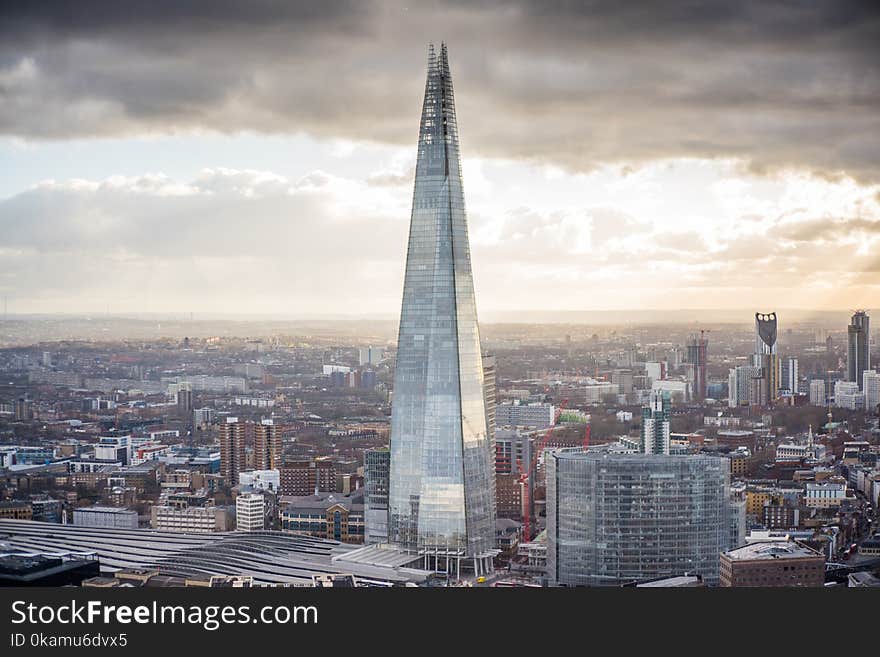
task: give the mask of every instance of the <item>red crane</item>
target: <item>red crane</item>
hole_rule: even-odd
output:
[[[544,434],[535,453],[530,460],[530,467],[527,473],[522,473],[519,480],[522,487],[523,513],[523,534],[524,542],[528,542],[532,539],[531,530],[531,513],[529,493],[529,483],[536,471],[538,455],[542,453],[553,432],[555,425],[559,418],[563,410],[567,405],[569,399],[564,399],[556,410],[554,421],[554,426],[551,426]],[[522,467],[521,460],[516,460],[521,471]],[[588,426],[588,436],[589,434],[589,424]]]

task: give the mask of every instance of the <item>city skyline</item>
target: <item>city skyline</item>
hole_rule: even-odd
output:
[[[446,3],[405,9],[390,3],[274,8],[211,3],[211,22],[200,22],[198,8],[169,5],[147,22],[141,9],[126,11],[99,2],[91,14],[66,21],[62,12],[10,9],[0,44],[0,167],[0,223],[5,235],[0,289],[12,313],[144,313],[323,314],[331,297],[339,313],[395,315],[403,282],[402,253],[414,170],[411,116],[418,104],[419,82],[406,63],[422,55],[429,39],[444,35],[462,66],[464,133],[476,295],[486,316],[520,311],[736,308],[804,308],[814,310],[869,308],[880,283],[875,248],[880,237],[880,177],[878,173],[877,14],[856,3],[805,3],[780,13],[765,3],[711,4],[694,17],[683,2],[634,9],[599,3],[586,10],[544,12],[539,4],[512,3],[504,11]]]

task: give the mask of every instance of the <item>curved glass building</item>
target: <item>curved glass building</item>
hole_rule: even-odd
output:
[[[393,394],[390,447],[389,538],[391,542],[453,568],[459,568],[461,558],[473,558],[476,570],[490,568],[494,542],[495,507],[493,459],[484,403],[482,361],[470,257],[453,89],[445,44],[438,55],[431,46],[420,129]]]
[[[718,584],[721,552],[731,547],[731,514],[728,460],[722,457],[621,454],[561,450],[547,453],[547,568],[551,585],[576,586],[618,585],[663,577],[700,574],[707,584]]]

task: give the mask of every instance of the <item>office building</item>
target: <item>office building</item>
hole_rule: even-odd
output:
[[[834,388],[834,403],[836,407],[852,410],[860,410],[865,408],[865,396],[860,390],[859,384],[855,382],[845,381],[836,381]]]
[[[863,383],[863,371],[870,369],[870,319],[865,311],[859,310],[852,316],[847,335],[847,381],[856,382],[860,389]]]
[[[634,377],[631,369],[617,369],[612,372],[611,379],[612,383],[617,386],[617,393],[626,397],[631,396],[634,388]]]
[[[481,347],[469,248],[453,88],[445,43],[437,56],[431,47],[420,129],[394,383],[390,447],[389,539],[402,549],[444,559],[449,569],[458,573],[464,559],[479,573],[490,570],[495,547],[495,498],[490,435],[487,429]]]
[[[843,502],[847,500],[847,486],[845,483],[825,482],[808,482],[805,487],[804,494],[804,505],[810,508],[835,508],[840,506]]]
[[[62,511],[60,500],[48,498],[36,498],[31,500],[32,514],[32,519],[39,522],[60,523]]]
[[[576,586],[616,585],[684,574],[700,575],[707,584],[717,584],[719,577],[719,553],[730,548],[732,532],[729,474],[726,458],[706,456],[677,456],[603,453],[599,451],[557,450],[547,453],[547,573],[551,585]]]
[[[511,403],[499,404],[495,410],[495,420],[498,427],[510,427],[521,426],[539,429],[547,429],[555,424],[555,408],[552,404],[544,403],[523,404],[515,401]]]
[[[264,496],[257,493],[244,493],[236,496],[236,529],[239,531],[261,531],[265,529],[265,525],[266,505]]]
[[[254,427],[254,465],[256,470],[270,470],[279,469],[281,465],[283,450],[282,438],[280,428],[270,419],[264,419]]]
[[[723,553],[720,560],[720,587],[823,587],[825,576],[825,560],[822,554],[792,540],[785,541],[757,542],[738,547]]]
[[[667,395],[660,391],[652,391],[649,405],[643,408],[640,445],[643,454],[670,454],[670,427],[669,400]]]
[[[864,407],[867,412],[875,415],[880,414],[880,374],[874,370],[865,370],[862,376],[862,392],[864,396]]]
[[[225,508],[215,506],[212,501],[206,499],[186,501],[183,496],[178,496],[178,500],[171,499],[167,503],[154,505],[151,510],[151,525],[152,529],[174,532],[197,533],[205,533],[222,532],[230,530],[231,526],[229,514]]]
[[[245,424],[238,421],[238,417],[227,417],[225,422],[219,426],[220,453],[221,458],[220,473],[230,487],[238,482],[240,472],[246,469],[245,464]]]
[[[280,493],[281,481],[280,470],[276,469],[269,470],[250,470],[239,473],[239,485],[244,488],[252,488],[258,490]]]
[[[388,502],[390,471],[390,451],[386,448],[365,450],[364,485],[365,489],[364,496],[365,544],[386,543],[388,539]]]
[[[136,511],[123,508],[100,506],[92,506],[73,510],[73,524],[78,526],[89,527],[116,528],[123,529],[127,528],[134,529],[138,528],[138,515]]]
[[[827,402],[826,391],[826,382],[822,379],[812,379],[810,383],[809,395],[810,399],[810,404],[816,406],[826,406]]]
[[[332,493],[323,493],[295,498],[287,503],[281,514],[281,522],[282,530],[291,532],[308,534],[315,537],[326,538],[346,543],[364,543],[365,532],[363,491],[358,491],[350,497]]]
[[[124,465],[131,463],[131,436],[126,435],[124,436],[112,436],[100,437],[98,443],[95,447],[95,459],[100,461],[119,462]]]
[[[204,428],[214,423],[216,416],[216,411],[212,408],[207,407],[193,410],[193,423],[196,428]]]

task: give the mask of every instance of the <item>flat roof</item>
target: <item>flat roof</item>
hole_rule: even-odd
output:
[[[795,541],[768,541],[751,543],[728,551],[723,554],[730,559],[737,561],[746,561],[801,558],[823,556],[819,553]]]

